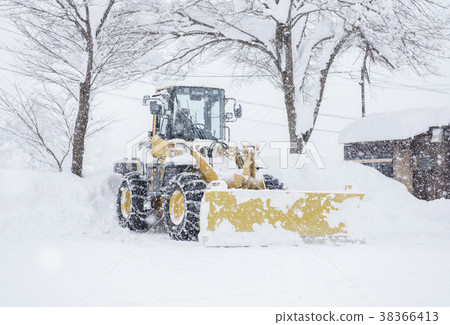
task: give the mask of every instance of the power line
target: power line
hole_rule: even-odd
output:
[[[350,117],[348,116],[343,116],[331,114],[323,113],[319,113],[319,116],[331,117],[335,118],[351,120],[358,120],[359,118]]]
[[[136,100],[137,100],[141,101],[142,99],[143,98],[139,98],[125,95],[113,93],[111,92],[105,92],[107,91],[103,92],[103,93],[115,96],[120,97]]]
[[[389,80],[393,78],[397,79],[401,79],[407,81],[412,81],[410,80],[412,79],[403,77],[396,75],[387,75],[383,73],[375,71],[371,71],[370,74],[374,74],[389,79]],[[426,84],[430,86],[436,86],[440,87],[442,86],[446,87],[450,87],[450,84],[441,84],[431,83],[423,80],[419,82]],[[347,73],[351,78],[353,80],[359,80],[359,77],[353,77],[352,73],[359,73],[359,71],[347,71]],[[414,87],[416,85],[410,85]],[[407,86],[409,85],[404,85]]]
[[[240,100],[238,101],[241,103],[258,106],[274,109],[281,110],[285,111],[286,109],[282,107],[277,106],[273,106],[259,103],[252,102]],[[357,118],[347,116],[330,114],[326,113],[319,113],[319,116],[322,116],[336,118],[342,119],[357,120]]]
[[[450,95],[450,89],[434,89],[425,87],[418,85],[413,85],[403,84],[388,82],[380,80],[372,80],[370,84],[371,85],[378,88],[399,90],[408,91],[414,90],[418,91],[433,92],[441,94]],[[348,74],[351,78],[347,78],[341,75],[337,75],[337,77],[350,81],[355,82],[359,82],[359,78],[353,77],[350,71]],[[432,84],[429,86],[440,87],[450,87],[450,85],[444,84]],[[380,73],[372,72],[373,73],[380,75],[387,78],[389,77]]]
[[[246,121],[263,123],[264,124],[278,126],[287,127],[287,125],[282,123],[271,122],[260,120],[245,118],[240,118],[240,120],[244,120]],[[340,133],[340,131],[330,130],[315,128],[314,127],[314,131],[328,132],[333,133]]]
[[[280,110],[281,110],[285,111],[285,108],[274,106],[267,105],[259,103],[251,102],[247,101],[237,100],[241,103],[258,106]],[[336,115],[324,113],[320,113],[319,116],[322,116],[335,118],[353,120],[357,120],[357,118],[346,116]],[[135,100],[142,100],[139,98],[133,97],[125,95],[118,94],[109,92],[104,92],[111,95],[116,96],[127,98]]]
[[[189,75],[171,74],[159,72],[154,72],[157,74],[163,75],[176,77],[193,78],[244,78],[259,77],[257,78],[264,77],[269,77],[273,75],[270,75],[261,74],[243,75],[195,75]]]
[[[412,85],[393,84],[395,86],[383,85],[379,83],[375,83],[374,86],[379,88],[386,89],[392,89],[406,91],[416,90],[417,91],[433,92],[441,94],[450,95],[450,88],[448,91],[444,90],[439,90],[427,88],[420,87]]]
[[[265,121],[261,121],[254,119],[244,118],[240,118],[240,120],[244,120],[254,122],[259,122],[265,124],[271,125],[278,126],[286,127],[287,125],[282,123],[278,123]],[[125,95],[118,94],[109,92],[105,92],[105,93],[116,96],[140,101],[142,99],[134,97]],[[340,133],[339,131],[329,130],[314,128],[314,131],[326,132],[335,133]]]
[[[385,85],[381,85],[385,81],[375,80],[375,83],[371,82],[371,86],[388,89],[406,90],[404,91],[411,90],[428,91],[443,94],[450,95],[449,91],[440,89],[439,90],[422,87],[415,85],[389,83]],[[161,72],[153,72],[157,74],[173,77],[192,78],[240,78],[263,77],[268,77],[272,75],[237,75],[192,75],[172,74]],[[352,82],[359,82],[359,78],[353,77],[352,73],[356,73],[356,71],[348,70],[350,71],[333,71],[329,74],[334,74],[338,77]],[[256,103],[241,101],[243,103],[258,105],[258,106],[285,110],[284,108],[267,105],[259,103]],[[355,118],[346,116],[335,115],[329,114],[318,114],[324,116],[347,119],[355,120]],[[433,84],[433,86],[438,87],[446,87],[450,85],[442,84]],[[142,80],[138,80],[139,83],[154,85],[153,83],[147,82]],[[373,74],[377,74],[388,78],[388,76],[375,72],[370,72]],[[346,73],[350,78],[345,78]],[[388,86],[390,84],[393,86]]]
[[[209,74],[201,75],[194,75],[174,74],[154,71],[153,73],[166,76],[172,77],[193,78],[249,78],[256,77],[260,78],[267,77],[271,77],[274,75],[268,74],[246,74],[248,75],[243,74],[239,75],[233,74],[229,75],[223,74],[224,75],[217,74],[213,74],[207,75]],[[344,71],[331,71],[330,74],[343,74],[348,73],[350,72]],[[138,81],[138,82],[146,84],[151,84],[151,83],[143,81]]]

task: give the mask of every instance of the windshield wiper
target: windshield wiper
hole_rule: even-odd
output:
[[[181,110],[179,112],[185,116],[190,122],[192,126],[194,132],[195,134],[195,130],[196,131],[201,139],[205,139],[206,140],[207,138],[203,130],[199,128],[197,124],[192,120],[191,116]]]

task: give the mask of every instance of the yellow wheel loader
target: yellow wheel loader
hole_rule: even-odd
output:
[[[128,157],[115,163],[114,171],[123,175],[123,181],[118,191],[117,202],[117,215],[120,224],[133,230],[144,231],[154,226],[162,220],[169,235],[176,240],[195,241],[199,240],[208,246],[237,246],[283,244],[297,244],[312,238],[333,238],[347,234],[345,225],[340,218],[340,209],[350,214],[362,198],[362,194],[348,192],[336,193],[285,191],[282,183],[274,177],[265,173],[258,165],[258,148],[250,145],[240,146],[230,144],[230,130],[227,124],[241,117],[242,109],[234,99],[226,98],[224,89],[202,87],[173,86],[157,90],[156,95],[144,97],[143,102],[153,116],[153,129],[143,138],[133,142],[129,149]],[[225,103],[233,103],[232,112],[225,112]]]

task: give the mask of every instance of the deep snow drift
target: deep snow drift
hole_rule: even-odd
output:
[[[420,108],[371,114],[350,124],[339,134],[339,143],[346,143],[370,141],[407,139],[428,131],[429,127],[440,127],[450,124],[450,107],[432,107],[428,108]]]
[[[81,180],[69,174],[56,174],[17,170],[0,170],[0,256],[2,260],[0,271],[0,305],[245,305],[285,305],[348,306],[423,305],[438,306],[450,304],[450,283],[448,279],[450,239],[450,200],[426,202],[413,198],[401,184],[385,177],[371,168],[348,162],[325,161],[325,169],[318,169],[311,163],[300,169],[294,169],[296,157],[291,157],[289,169],[279,168],[279,160],[265,158],[273,174],[279,177],[290,190],[342,190],[346,184],[352,184],[367,195],[361,205],[359,222],[350,226],[350,233],[364,236],[366,244],[278,246],[237,248],[207,248],[198,243],[177,242],[170,240],[166,234],[137,234],[121,228],[115,222],[115,189],[121,180],[108,172],[98,173]]]
[[[0,170],[0,199],[2,203],[0,207],[0,233],[3,237],[8,236],[21,238],[40,237],[51,235],[113,234],[118,228],[114,219],[115,211],[115,199],[112,192],[117,186],[117,179],[116,175],[99,174],[95,176],[82,179],[68,173],[49,173],[24,170],[10,170]]]

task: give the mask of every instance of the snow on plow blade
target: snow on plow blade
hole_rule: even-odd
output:
[[[346,223],[352,220],[364,195],[356,193],[292,192],[273,190],[234,190],[215,191],[213,190],[205,192],[201,207],[199,240],[207,246],[255,246],[278,245],[299,245],[305,242],[345,240],[348,236]]]

